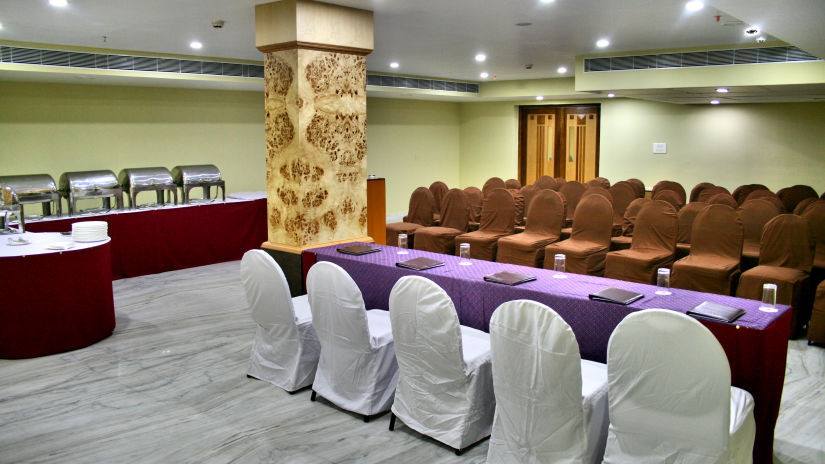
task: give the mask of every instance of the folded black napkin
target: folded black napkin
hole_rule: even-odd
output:
[[[419,257],[411,259],[405,261],[397,262],[396,265],[400,267],[415,270],[424,270],[433,268],[445,265],[443,262],[428,258],[424,257]]]
[[[503,271],[484,276],[485,281],[508,285],[512,286],[527,282],[536,280],[535,276],[519,273],[507,271]]]
[[[642,294],[612,287],[609,287],[589,295],[590,300],[614,303],[625,305],[627,305],[642,298],[644,295]]]
[[[687,314],[700,318],[723,322],[732,322],[745,314],[745,311],[742,309],[708,301],[704,301],[687,312]]]
[[[357,244],[336,249],[338,252],[351,255],[362,255],[366,254],[380,251],[380,248],[374,246],[362,244]]]

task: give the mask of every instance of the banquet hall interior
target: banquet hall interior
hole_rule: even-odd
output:
[[[730,201],[733,219],[748,201],[779,202],[775,215],[803,217],[825,199],[825,3],[816,1],[720,0],[503,0],[496,2],[417,0],[142,0],[3,0],[0,4],[0,186],[26,175],[51,180],[53,198],[18,207],[16,194],[4,193],[1,213],[16,213],[17,226],[2,221],[3,295],[15,294],[2,310],[0,349],[0,462],[286,462],[290,463],[487,462],[491,439],[456,448],[395,421],[397,415],[352,413],[309,387],[290,392],[247,374],[257,329],[241,257],[254,248],[266,250],[289,283],[285,299],[306,292],[307,273],[314,260],[336,262],[352,275],[368,303],[392,301],[391,284],[377,291],[382,272],[355,272],[365,262],[378,267],[383,252],[345,263],[321,248],[372,238],[386,252],[399,241],[391,225],[409,224],[416,190],[442,181],[450,192],[482,189],[491,178],[509,179],[504,202],[516,211],[502,232],[485,223],[483,206],[447,240],[447,263],[458,262],[461,242],[479,254],[479,237],[499,243],[484,260],[454,279],[505,261],[502,237],[532,233],[526,194],[512,192],[550,177],[555,187],[604,179],[608,210],[620,204],[612,186],[637,178],[644,187],[634,195],[661,204],[656,188],[663,180],[680,184],[682,199],[673,200],[672,222],[696,200],[690,190],[704,183],[727,195],[712,204]],[[815,284],[804,290],[808,314],[779,298],[780,313],[755,319],[757,301],[739,324],[709,325],[731,362],[733,386],[760,385],[772,367],[780,384],[755,395],[757,417],[755,462],[825,463],[825,342],[810,338],[816,316],[825,331],[825,286],[814,303]],[[620,260],[631,249],[626,217],[616,210],[600,267],[575,272],[576,259],[567,255],[570,278],[550,284],[595,285],[596,279],[622,279],[655,288],[656,276],[635,281]],[[750,262],[739,244],[735,275],[722,284],[721,303],[760,299],[742,290],[769,249],[758,241],[768,217],[760,223]],[[550,277],[553,253],[579,234],[569,196],[546,194],[560,205],[559,232],[530,266]],[[444,231],[449,209],[431,206],[418,241],[409,244],[411,256],[436,256],[423,238]],[[30,254],[13,233],[24,217],[26,233],[52,233],[51,250]],[[568,319],[566,307],[554,307],[575,331],[583,358],[604,361],[608,331],[597,351],[586,346],[578,316]],[[72,308],[88,306],[101,290],[104,321],[73,322]],[[96,185],[72,197],[72,174],[112,178],[109,194]],[[467,325],[463,308],[488,297],[442,285],[453,299],[462,325]],[[677,293],[686,255],[676,247],[666,265]],[[816,265],[825,228],[821,226],[806,270],[818,284],[825,271]],[[816,193],[801,206],[781,193],[791,186],[809,186]],[[139,195],[140,168],[169,178],[162,190],[151,180]],[[763,402],[773,394],[775,429],[765,425]],[[60,331],[70,326],[82,344],[60,345]],[[494,305],[473,327],[491,333]],[[108,220],[102,230],[80,230],[73,223]],[[97,244],[81,243],[82,234],[104,234]],[[186,187],[189,177],[216,176],[205,183]],[[575,202],[592,204],[594,195],[578,193]],[[14,324],[31,326],[33,337]]]

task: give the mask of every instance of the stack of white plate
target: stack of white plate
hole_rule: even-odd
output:
[[[81,222],[72,223],[72,237],[75,242],[92,242],[105,240],[108,236],[108,223],[105,221],[85,221]]]

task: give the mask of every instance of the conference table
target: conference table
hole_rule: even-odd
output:
[[[307,250],[302,255],[304,273],[317,261],[328,261],[339,265],[347,271],[359,286],[368,309],[387,309],[390,291],[397,280],[404,275],[420,275],[430,279],[443,288],[453,300],[461,324],[489,332],[489,320],[497,307],[504,302],[517,299],[530,299],[552,307],[569,325],[576,335],[582,358],[606,363],[607,344],[612,331],[624,317],[633,312],[651,308],[662,308],[684,313],[706,300],[744,309],[746,313],[733,323],[700,320],[719,340],[730,362],[732,384],[751,393],[755,402],[754,414],[757,428],[754,452],[754,463],[772,463],[774,430],[779,410],[784,380],[791,312],[789,306],[777,305],[775,313],[761,310],[759,301],[671,288],[671,295],[655,294],[659,287],[592,276],[562,273],[550,270],[477,260],[463,260],[457,257],[417,250],[404,250],[389,246],[380,246],[381,251],[357,256],[337,252],[341,244]],[[626,306],[588,299],[590,294],[609,287],[614,287],[641,293],[642,298]],[[537,279],[514,287],[483,281],[484,276],[505,270],[532,275]],[[446,265],[422,271],[415,271],[396,266],[396,262],[422,256],[442,261]]]
[[[109,336],[115,328],[115,319],[110,260],[110,239],[87,243],[75,243],[59,233],[27,233],[22,234],[0,235],[0,265],[3,269],[0,314],[0,358],[9,359],[31,358],[85,347]]]

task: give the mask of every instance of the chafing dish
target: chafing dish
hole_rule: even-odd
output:
[[[178,198],[177,187],[173,180],[172,175],[169,170],[164,167],[150,167],[148,168],[130,168],[122,170],[118,176],[121,188],[126,195],[127,203],[130,208],[137,208],[137,203],[136,198],[138,193],[144,191],[155,191],[157,196],[157,204],[165,204],[167,201],[164,197],[164,192],[169,191],[168,202],[172,200],[172,195],[174,195],[174,204],[178,204]]]
[[[116,198],[118,210],[123,208],[123,201],[122,190],[113,172],[109,170],[100,170],[98,171],[90,171],[68,172],[62,174],[59,181],[59,193],[68,202],[69,214],[76,214],[76,203],[78,199],[102,198],[103,209],[111,209],[111,197]]]
[[[52,214],[52,202],[56,207],[56,212],[58,216],[62,214],[62,203],[53,178],[47,174],[0,176],[0,188],[8,186],[15,193],[20,206],[21,215],[25,215],[23,205],[40,203],[42,206],[42,215],[47,216]]]
[[[217,188],[221,188],[222,198],[225,202],[225,183],[221,176],[220,170],[215,165],[190,165],[186,166],[177,166],[172,169],[172,174],[174,182],[182,191],[182,203],[190,203],[190,189],[197,187],[203,187],[204,199],[210,199],[210,187],[215,186],[217,195]]]
[[[0,233],[25,232],[25,222],[18,196],[14,190],[8,186],[4,186],[0,191]],[[18,222],[17,230],[11,229],[10,224],[12,218],[16,218]]]

